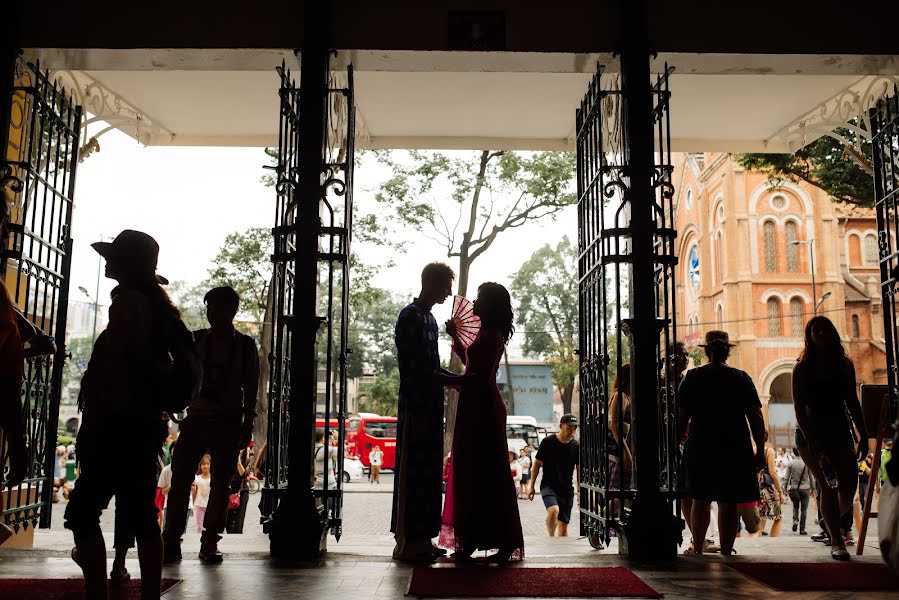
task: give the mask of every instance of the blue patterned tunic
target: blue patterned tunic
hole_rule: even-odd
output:
[[[437,343],[438,324],[429,310],[413,302],[402,310],[396,323],[395,334],[400,375],[398,410],[395,480],[391,526],[391,531],[407,539],[433,538],[439,534],[441,522],[444,390],[440,384],[433,381],[432,374],[441,370]],[[414,430],[412,423],[420,428]]]

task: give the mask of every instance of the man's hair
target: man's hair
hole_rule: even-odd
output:
[[[432,262],[425,266],[421,274],[421,281],[423,288],[433,284],[450,283],[455,280],[455,274],[452,268],[447,264],[439,262]]]
[[[240,304],[240,298],[236,291],[231,286],[221,286],[209,290],[204,297],[204,302],[208,304],[211,302],[217,302],[228,308],[232,315],[236,315]]]
[[[315,433],[315,441],[316,443],[321,442],[324,440],[324,431],[320,429],[317,429]]]

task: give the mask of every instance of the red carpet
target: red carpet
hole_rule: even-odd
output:
[[[899,576],[885,565],[877,563],[864,563],[852,561],[844,563],[837,562],[821,563],[788,563],[734,562],[727,563],[731,568],[779,591],[850,590],[856,591],[869,590],[899,590]]]
[[[0,598],[20,600],[83,600],[85,592],[83,579],[9,579],[0,578]],[[110,588],[109,600],[140,600],[140,580],[131,580],[125,585]],[[163,579],[161,587],[163,593],[181,581],[176,579]]]
[[[487,597],[565,597],[588,598],[615,597],[636,597],[661,598],[660,594],[646,584],[627,568],[621,567],[599,568],[489,568],[442,568],[416,567],[413,572],[407,595],[425,598],[464,597],[468,598]]]

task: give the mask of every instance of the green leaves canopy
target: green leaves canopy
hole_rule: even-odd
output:
[[[747,169],[768,174],[772,180],[785,179],[791,181],[805,181],[822,189],[834,199],[862,206],[873,206],[874,198],[873,177],[843,156],[844,146],[832,137],[823,136],[794,154],[741,154],[735,155],[736,162]],[[855,134],[845,129],[837,129],[836,133],[851,141],[855,141]],[[871,145],[863,141],[862,148]]]
[[[578,370],[578,360],[575,354],[578,344],[577,332],[578,326],[577,261],[576,249],[566,235],[554,248],[547,244],[534,253],[519,269],[512,282],[513,297],[518,300],[517,321],[525,329],[523,351],[527,356],[544,356],[551,366],[554,384],[559,388],[566,413],[571,410],[571,397]]]

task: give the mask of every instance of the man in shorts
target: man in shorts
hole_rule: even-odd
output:
[[[533,464],[528,490],[528,499],[532,501],[535,494],[535,485],[542,468],[544,474],[540,484],[540,493],[547,511],[546,526],[550,537],[568,535],[568,527],[574,502],[575,492],[572,481],[575,474],[580,485],[579,460],[579,443],[574,437],[577,431],[578,423],[574,414],[564,414],[560,421],[560,433],[548,436],[541,442]]]

